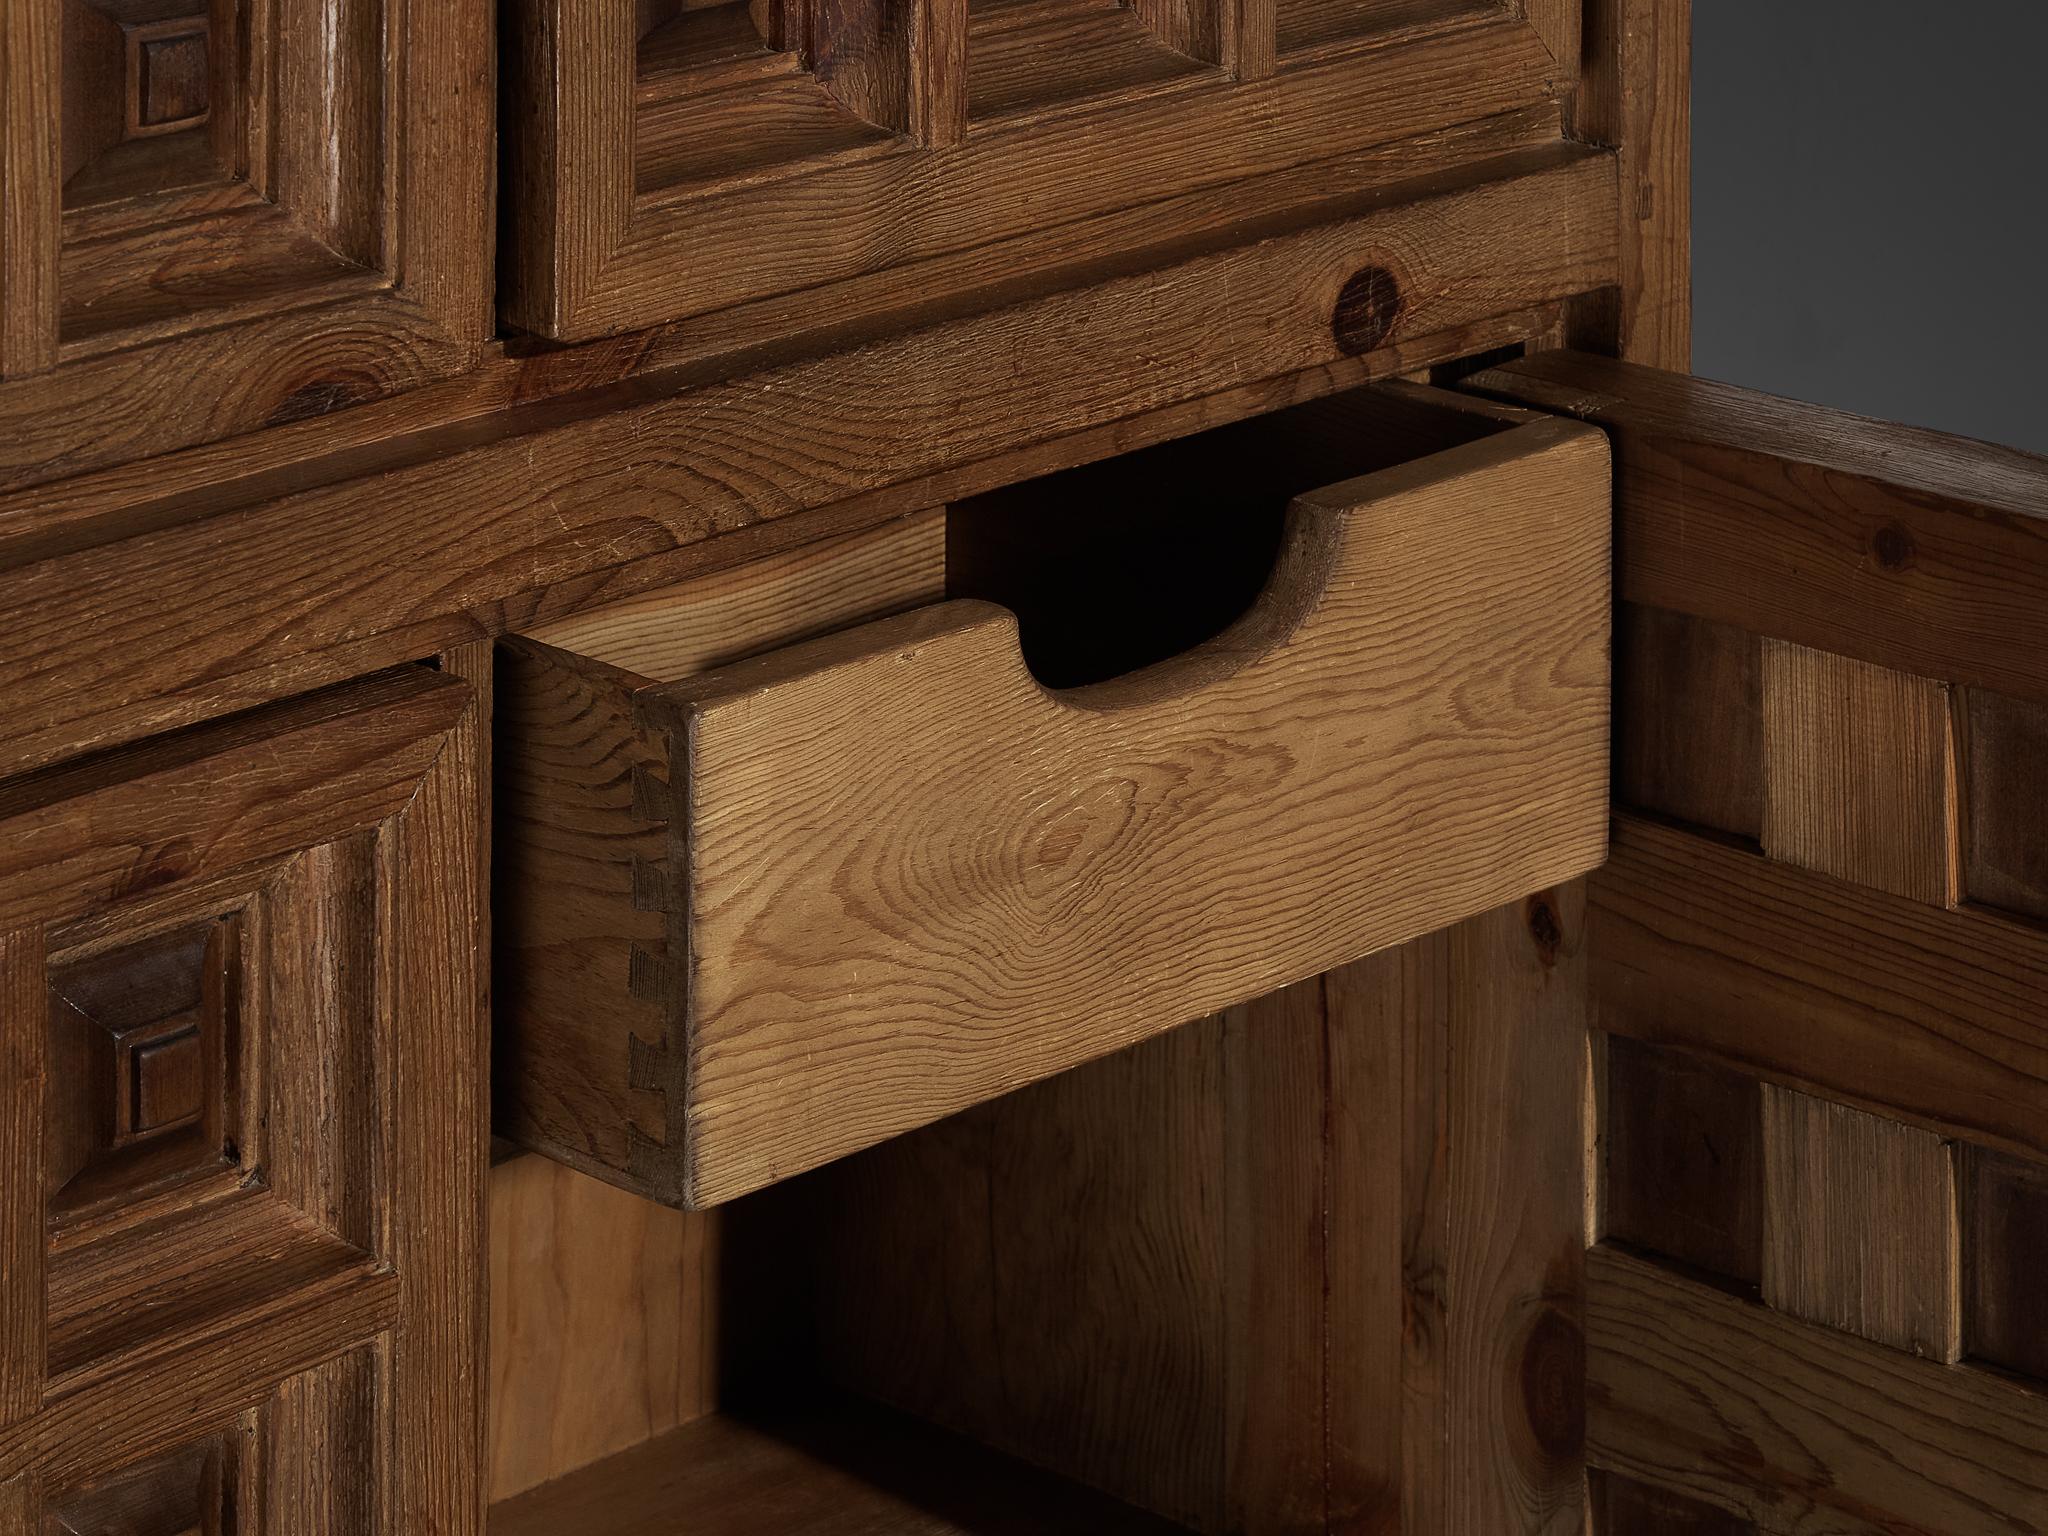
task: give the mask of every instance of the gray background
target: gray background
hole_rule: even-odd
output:
[[[2048,452],[2048,4],[2039,0],[1697,0],[1694,9],[1694,372],[1779,393]]]

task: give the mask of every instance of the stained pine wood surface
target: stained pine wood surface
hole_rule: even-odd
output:
[[[1044,693],[1022,666],[1012,619],[982,604],[946,604],[662,687],[608,674],[605,658],[523,651],[537,698],[570,684],[587,703],[561,716],[581,739],[609,707],[608,738],[661,722],[670,748],[639,738],[641,795],[667,804],[582,833],[603,850],[628,831],[642,841],[632,931],[673,924],[612,971],[636,1022],[610,1045],[578,1043],[605,1020],[537,1001],[512,1049],[545,1081],[564,1057],[569,1078],[666,1091],[665,1120],[636,1105],[622,1175],[671,1201],[711,1204],[1122,1045],[1144,1034],[1576,873],[1599,858],[1605,834],[1605,460],[1599,441],[1536,424],[1299,500],[1272,582],[1238,626],[1184,657],[1066,697]],[[1484,698],[1485,732],[1443,731],[1445,657],[1456,658],[1454,697]],[[564,754],[556,727],[541,727],[528,749],[538,762]],[[653,824],[665,819],[680,842],[664,860]],[[1374,848],[1369,881],[1348,862],[1358,846]],[[513,972],[513,986],[537,991],[547,977]],[[619,1131],[587,1130],[586,1149]],[[533,816],[570,827],[540,802]]]

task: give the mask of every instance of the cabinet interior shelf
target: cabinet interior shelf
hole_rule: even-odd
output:
[[[1056,1530],[1075,1536],[1185,1536],[1182,1528],[867,1402],[835,1395],[810,1398],[795,1409],[712,1415],[492,1507],[489,1536],[785,1536],[1019,1536]]]

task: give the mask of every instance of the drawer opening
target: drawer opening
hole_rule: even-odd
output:
[[[1067,689],[1105,681],[1187,652],[1226,630],[1253,606],[1274,570],[1289,502],[1303,492],[1374,473],[1493,434],[1509,422],[1421,386],[1385,385],[1331,397],[954,503],[947,510],[945,561],[948,596],[989,600],[1016,613],[1025,665],[1046,688]]]
[[[1582,873],[1605,854],[1607,769],[1610,475],[1605,439],[1585,428],[1398,384],[1306,405],[550,624],[500,647],[496,710],[498,1129],[512,1140],[642,1195],[685,1208],[716,1206],[1292,982]]]

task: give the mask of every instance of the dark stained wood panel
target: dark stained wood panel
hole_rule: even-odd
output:
[[[1618,605],[1615,638],[1615,796],[1620,803],[1752,841],[1761,840],[1764,814],[1762,646],[1756,636],[1734,627],[1675,612],[1624,602]]]
[[[1964,742],[1965,840],[1962,877],[1963,893],[1969,900],[2048,922],[2048,704],[2016,698],[1981,689],[1964,689],[1959,711]]]
[[[2048,1164],[1974,1148],[1965,1153],[1963,1255],[1965,1320],[1964,1346],[1969,1355],[2048,1384],[2048,1307],[2043,1306],[2042,1285],[2048,1274]]]
[[[1624,1035],[1609,1035],[1602,1042],[1605,1076],[1599,1146],[1601,1235],[1752,1286],[1760,1279],[1764,1181],[1761,1088],[1756,1080],[1689,1053],[1648,1044]]]
[[[1757,1536],[1757,1527],[1741,1516],[1665,1488],[1634,1481],[1621,1475],[1594,1469],[1588,1477],[1592,1536]]]

